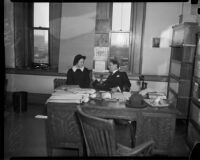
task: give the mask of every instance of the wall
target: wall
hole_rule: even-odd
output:
[[[31,93],[32,93],[51,94],[53,91],[53,80],[56,78],[62,78],[64,79],[66,77],[50,76],[38,76],[32,75],[14,74],[6,74],[6,79],[7,77],[8,81],[7,91],[11,92],[20,91],[25,91]],[[161,92],[165,92],[166,94],[167,83],[163,82],[147,82],[148,84],[148,88],[149,88],[153,90],[157,90]],[[139,90],[138,86],[136,81],[132,80],[131,82],[132,86],[131,85],[131,90],[135,91]]]
[[[75,55],[80,54],[84,55],[87,57],[85,61],[86,68],[87,67],[91,69],[92,69],[94,50],[93,52],[94,44],[94,33],[95,29],[96,7],[96,3],[63,3],[62,8],[61,30],[60,52],[59,57],[59,72],[62,73],[66,73],[69,67],[70,68],[73,64],[73,60]]]
[[[5,53],[5,61],[6,67],[10,68],[14,68],[15,67],[15,63],[14,48],[14,29],[13,22],[14,24],[13,17],[13,3],[8,0],[4,0],[4,39]]]
[[[181,14],[182,4],[180,3],[171,3],[167,2],[169,3],[147,3],[146,10],[146,17],[144,33],[143,46],[143,55],[142,70],[142,74],[150,75],[168,75],[169,68],[170,54],[170,47],[168,46],[161,48],[152,48],[152,38],[155,37],[160,37],[162,33],[170,28],[170,26],[175,25],[173,24],[178,24],[179,20],[179,15]]]
[[[93,54],[93,45],[94,41],[93,37],[94,31],[95,12],[96,4],[94,3],[76,3],[76,5],[68,3],[63,3],[62,14],[63,14],[61,28],[61,35],[60,54],[61,54],[60,58],[59,71],[66,73],[68,67],[72,65],[74,55],[79,53],[87,55],[86,65],[91,66],[93,56],[92,58],[86,54]],[[160,36],[162,32],[166,30],[170,25],[178,23],[178,17],[181,12],[182,3],[176,3],[147,3],[147,7],[145,27],[144,31],[143,52],[142,73],[149,75],[167,75],[168,71],[169,64],[170,48],[152,48],[152,37]],[[14,74],[5,74],[8,79],[8,91],[26,91],[32,93],[51,93],[53,90],[53,80],[57,76],[46,76]],[[167,82],[148,82],[148,87],[156,90],[166,92],[167,88]],[[136,85],[136,81],[131,81],[132,85],[132,90],[137,90],[138,86]],[[80,20],[84,18],[91,27]],[[74,35],[75,31],[79,31],[77,35]],[[12,20],[12,14],[10,15]],[[70,4],[70,7],[67,5]]]

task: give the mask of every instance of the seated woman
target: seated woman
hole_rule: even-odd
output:
[[[93,80],[94,82],[92,84],[95,89],[100,90],[110,91],[117,92],[117,91],[121,92],[126,91],[130,91],[131,84],[126,73],[127,72],[120,72],[119,69],[119,64],[117,60],[112,59],[109,63],[109,70],[111,74],[108,77],[103,83],[100,83],[99,80],[98,82],[94,76],[93,75]]]
[[[67,75],[67,79],[66,84],[69,85],[79,85],[81,89],[82,88],[89,88],[90,86],[90,70],[89,70],[85,67],[84,66],[84,62],[86,58],[86,56],[83,56],[79,54],[75,56],[73,63],[73,67],[68,70]]]

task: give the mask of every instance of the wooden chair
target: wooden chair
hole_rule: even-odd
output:
[[[66,79],[56,78],[54,80],[54,89],[58,87],[66,84]]]
[[[147,156],[151,155],[152,150],[154,145],[154,141],[152,140],[135,147],[136,148],[130,148],[116,143],[115,136],[115,130],[114,132],[115,125],[113,120],[108,120],[92,116],[87,114],[83,112],[80,106],[77,106],[77,115],[80,122],[86,146],[87,155],[90,156]]]

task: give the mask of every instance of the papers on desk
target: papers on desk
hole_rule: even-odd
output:
[[[81,94],[93,94],[97,91],[95,89],[87,88],[70,88],[66,91],[72,92],[70,93]]]
[[[112,98],[115,99],[119,100],[120,101],[125,101],[129,99],[131,95],[131,93],[129,92],[115,92],[113,93],[112,94]]]
[[[96,91],[93,89],[86,88],[82,89],[84,88],[74,87],[66,87],[66,88],[62,90],[62,89],[55,90],[55,92],[53,92],[51,96],[47,101],[47,103],[49,102],[66,103],[79,103],[79,104],[83,102],[88,102],[89,100],[89,98],[90,94],[94,94]]]
[[[54,91],[61,91],[65,90],[65,91],[72,88],[80,88],[79,85],[62,85],[54,89]]]
[[[148,97],[148,98],[153,99],[159,98],[162,99],[167,99],[166,95],[162,92],[149,92],[147,93]]]
[[[168,100],[160,99],[160,101],[156,101],[155,99],[144,99],[144,101],[152,107],[168,107],[169,105],[170,104],[166,101]]]
[[[166,94],[162,92],[158,92],[151,89],[146,89],[139,92],[139,94],[143,96],[146,96],[151,99],[155,99],[158,98],[163,99],[167,99],[167,98]]]

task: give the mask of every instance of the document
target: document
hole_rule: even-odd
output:
[[[106,61],[95,61],[94,71],[97,72],[104,72],[106,68]]]
[[[106,61],[108,57],[108,49],[109,51],[108,47],[95,47],[94,50],[94,59],[95,61],[98,60]]]

